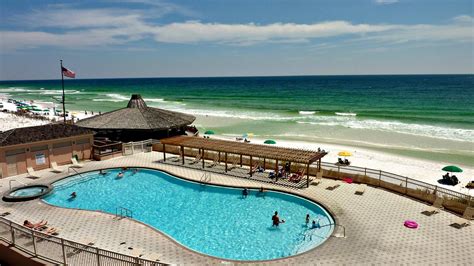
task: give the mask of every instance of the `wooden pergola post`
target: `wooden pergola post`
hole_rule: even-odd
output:
[[[243,166],[242,161],[242,154],[240,154],[240,167],[242,167]]]
[[[227,160],[228,160],[227,152],[225,152],[225,172],[227,172],[228,168]]]
[[[321,171],[321,166],[322,162],[321,164],[321,158],[319,158],[318,163],[318,172]]]
[[[253,169],[252,156],[250,156],[250,157],[250,177],[252,177],[253,172],[252,169],[253,171],[252,167]]]
[[[165,145],[163,142],[162,146],[163,144],[163,153],[164,161],[166,161],[166,152]]]
[[[220,163],[221,153],[219,150],[218,155],[218,163]]]
[[[263,169],[266,170],[266,158],[264,158],[263,163]]]
[[[307,167],[307,171],[306,169],[307,173],[307,189],[309,186],[309,171],[310,167],[309,169],[310,164],[308,161]]]
[[[203,147],[202,150],[202,157],[201,155],[202,161],[202,167],[204,170],[205,166],[205,151]]]
[[[185,164],[185,160],[184,147],[182,146],[180,146],[182,157],[182,164],[184,165]]]

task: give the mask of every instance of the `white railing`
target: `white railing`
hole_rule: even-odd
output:
[[[147,152],[151,152],[152,150],[152,145],[158,141],[154,139],[150,139],[148,140],[133,142],[123,143],[122,146],[122,154],[125,155],[132,155],[138,153]]]
[[[129,266],[143,265],[147,266],[162,265],[167,265],[162,263],[137,257],[131,256],[102,249],[95,247],[90,244],[83,244],[57,237],[27,228],[1,217],[0,218],[0,239],[9,244],[33,256],[62,265],[89,265],[93,266],[108,265],[120,265]]]

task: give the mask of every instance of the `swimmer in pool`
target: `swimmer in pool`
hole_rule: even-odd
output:
[[[76,192],[72,192],[70,195],[70,198],[76,198],[77,195]]]
[[[246,198],[248,195],[248,190],[249,189],[245,188],[244,189],[242,192],[243,197]]]
[[[310,216],[308,213],[306,216],[306,221],[305,219],[306,225],[307,227],[308,225],[310,220]]]
[[[119,179],[123,177],[124,176],[123,172],[119,172],[117,175],[117,179]]]

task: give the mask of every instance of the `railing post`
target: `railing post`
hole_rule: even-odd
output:
[[[65,247],[64,243],[64,239],[62,237],[61,240],[61,245],[62,249],[63,261],[64,265],[67,265],[67,259]]]
[[[408,186],[408,177],[406,177],[405,184],[405,196],[407,194]]]
[[[367,176],[367,168],[364,168],[364,175]]]
[[[35,231],[31,230],[32,240],[33,245],[34,255],[37,256],[37,252],[36,239],[34,233],[34,232]]]
[[[379,179],[378,186],[380,187],[382,172],[382,170],[379,170]]]
[[[96,248],[97,263],[98,266],[100,266],[100,255],[99,250],[100,249]]]

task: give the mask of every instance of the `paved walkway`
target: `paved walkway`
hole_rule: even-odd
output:
[[[324,188],[336,181],[323,179],[321,184],[305,189],[298,189],[213,173],[211,183],[246,187],[264,187],[288,191],[308,197],[326,206],[336,218],[337,222],[346,228],[346,238],[332,236],[320,246],[306,253],[290,258],[267,262],[263,264],[370,264],[434,264],[467,265],[472,262],[472,248],[474,244],[474,225],[458,229],[451,226],[455,218],[453,214],[443,211],[430,217],[420,214],[428,205],[376,188],[368,187],[362,196],[354,195],[357,185],[353,184],[344,184],[332,191]],[[58,208],[46,204],[40,200],[19,203],[10,203],[0,202],[0,208],[9,207],[15,210],[5,218],[20,223],[27,218],[34,221],[45,219],[53,226],[61,228],[61,237],[74,241],[83,242],[94,240],[96,247],[129,254],[129,247],[143,250],[144,258],[153,253],[159,254],[161,261],[176,264],[222,264],[222,260],[195,253],[184,248],[152,228],[128,219],[116,220],[113,215],[97,212]],[[160,153],[153,152],[118,158],[100,162],[88,162],[79,172],[105,168],[128,166],[138,166],[165,170],[171,173],[191,179],[199,180],[203,172],[199,170],[159,163],[162,158]],[[46,170],[38,172],[43,177],[37,181],[20,176],[0,180],[0,193],[7,191],[11,179],[32,183],[50,183],[68,174],[54,174]],[[416,220],[420,225],[419,229],[411,230],[404,227],[402,222],[407,219]],[[341,235],[343,231],[339,228],[334,235]]]

